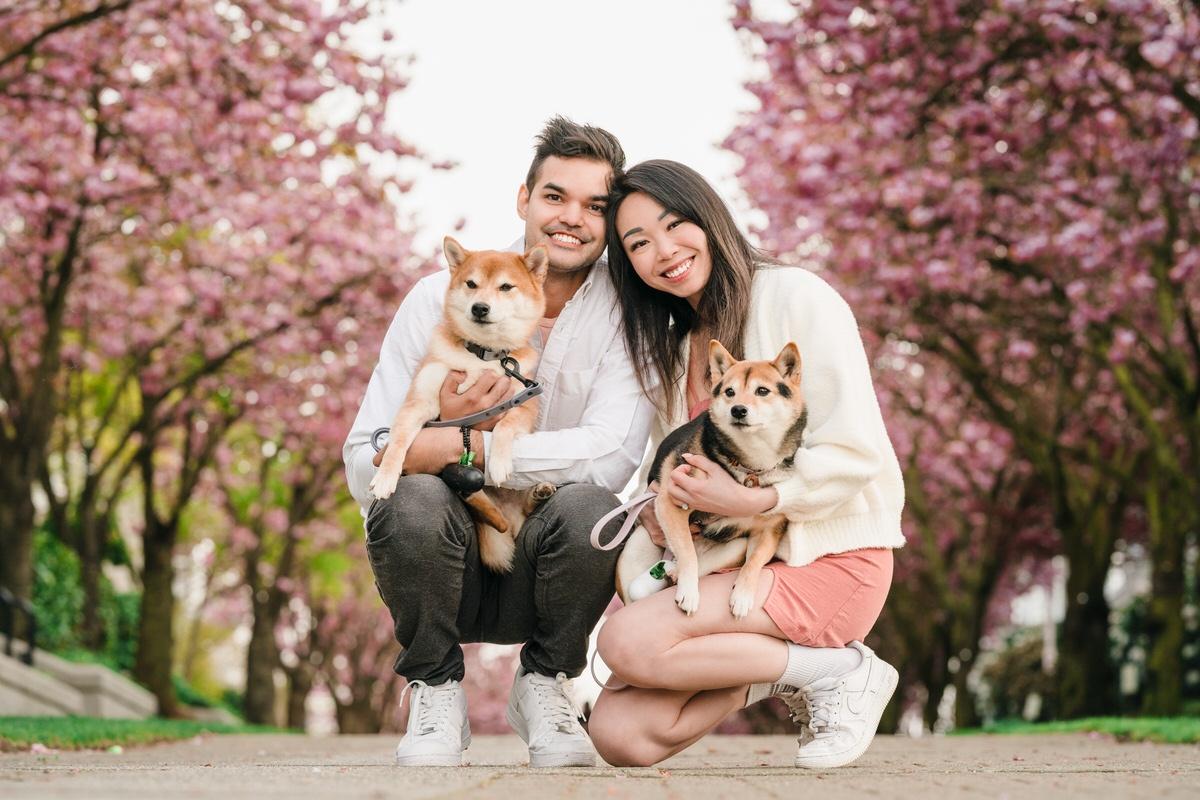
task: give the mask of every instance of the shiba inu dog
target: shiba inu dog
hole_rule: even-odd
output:
[[[742,565],[728,604],[735,618],[743,618],[754,608],[758,581],[762,568],[775,556],[789,521],[782,515],[761,515],[731,519],[681,508],[669,499],[672,471],[684,462],[683,453],[703,454],[745,486],[768,486],[790,477],[795,453],[800,445],[808,417],[801,389],[801,358],[796,344],[788,343],[772,361],[736,361],[718,341],[712,340],[708,349],[712,398],[708,411],[676,429],[663,440],[651,465],[650,479],[660,482],[653,509],[675,558],[676,604],[689,616],[699,607],[698,578],[717,570]],[[662,556],[644,528],[638,528],[626,544],[617,566],[618,593],[626,600],[630,584]],[[692,529],[700,529],[694,540]]]
[[[445,297],[443,322],[434,330],[429,349],[416,374],[406,398],[391,423],[387,448],[370,488],[375,498],[384,499],[394,493],[409,448],[425,423],[440,417],[439,391],[450,370],[459,370],[468,373],[457,392],[467,392],[486,369],[504,375],[498,354],[505,353],[517,361],[520,374],[532,375],[538,353],[528,344],[545,309],[543,286],[549,263],[548,249],[538,244],[523,255],[493,251],[468,251],[450,236],[442,243],[452,277]],[[464,499],[475,520],[481,559],[490,568],[501,573],[511,569],[515,537],[531,508],[554,493],[556,486],[541,484],[526,492],[491,486]],[[513,438],[532,431],[537,417],[537,398],[533,398],[507,411],[494,428],[487,460],[495,483],[502,483],[511,475]],[[517,392],[525,386],[510,377]]]

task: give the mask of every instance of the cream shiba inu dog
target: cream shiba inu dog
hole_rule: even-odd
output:
[[[649,479],[659,481],[659,491],[653,509],[675,558],[676,604],[689,616],[699,608],[699,578],[716,570],[742,565],[729,601],[733,617],[743,618],[754,608],[758,581],[762,568],[774,557],[789,525],[786,516],[767,514],[733,519],[681,508],[669,499],[672,471],[684,462],[683,453],[703,454],[745,486],[768,486],[790,477],[794,458],[808,420],[801,388],[801,358],[796,344],[788,343],[773,361],[736,361],[718,341],[712,339],[709,350],[712,401],[708,411],[676,429],[663,440],[652,463]],[[630,584],[661,558],[661,551],[640,526],[627,542],[617,565],[617,585],[623,600],[628,597]],[[694,540],[692,530],[700,530]]]
[[[439,391],[450,370],[460,370],[468,374],[457,391],[466,392],[486,369],[504,375],[497,353],[505,353],[518,362],[520,374],[532,376],[538,353],[528,344],[545,309],[543,286],[549,264],[548,250],[539,244],[523,255],[493,251],[468,251],[450,236],[442,243],[452,277],[445,297],[443,321],[434,331],[428,352],[417,371],[408,394],[392,422],[386,451],[369,489],[376,498],[385,499],[395,491],[408,450],[424,424],[440,416]],[[530,491],[517,491],[492,486],[464,498],[476,522],[481,560],[490,568],[503,573],[511,569],[515,537],[533,505],[551,495],[556,487],[541,483]],[[511,475],[513,438],[532,431],[537,417],[537,398],[533,398],[507,411],[495,427],[486,457],[494,482],[501,484]],[[511,378],[515,392],[525,388],[519,381]]]

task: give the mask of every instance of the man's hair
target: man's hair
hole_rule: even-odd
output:
[[[526,177],[526,186],[529,191],[533,191],[542,163],[551,156],[562,158],[582,158],[607,163],[612,169],[614,179],[622,174],[625,161],[623,149],[614,135],[599,127],[578,124],[561,116],[555,116],[549,120],[536,138],[535,154]]]

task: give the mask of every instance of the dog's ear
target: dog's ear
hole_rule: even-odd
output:
[[[524,256],[524,261],[532,276],[537,282],[543,282],[547,274],[548,268],[548,249],[543,245],[539,244],[530,249]]]
[[[443,241],[443,248],[451,274],[465,261],[471,252],[464,248],[452,237],[446,236]]]
[[[736,361],[718,340],[712,339],[709,345],[709,370],[711,382],[715,385],[725,373]]]
[[[801,357],[797,345],[793,342],[789,342],[780,352],[774,360],[773,365],[785,379],[799,378],[801,363]]]

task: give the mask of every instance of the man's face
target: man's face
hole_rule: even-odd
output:
[[[519,217],[525,221],[525,248],[530,248],[543,242],[549,250],[551,272],[571,272],[591,266],[599,257],[605,246],[605,210],[611,167],[605,162],[579,158],[561,158],[552,155],[541,164],[532,192],[523,183],[519,191],[517,207]]]

